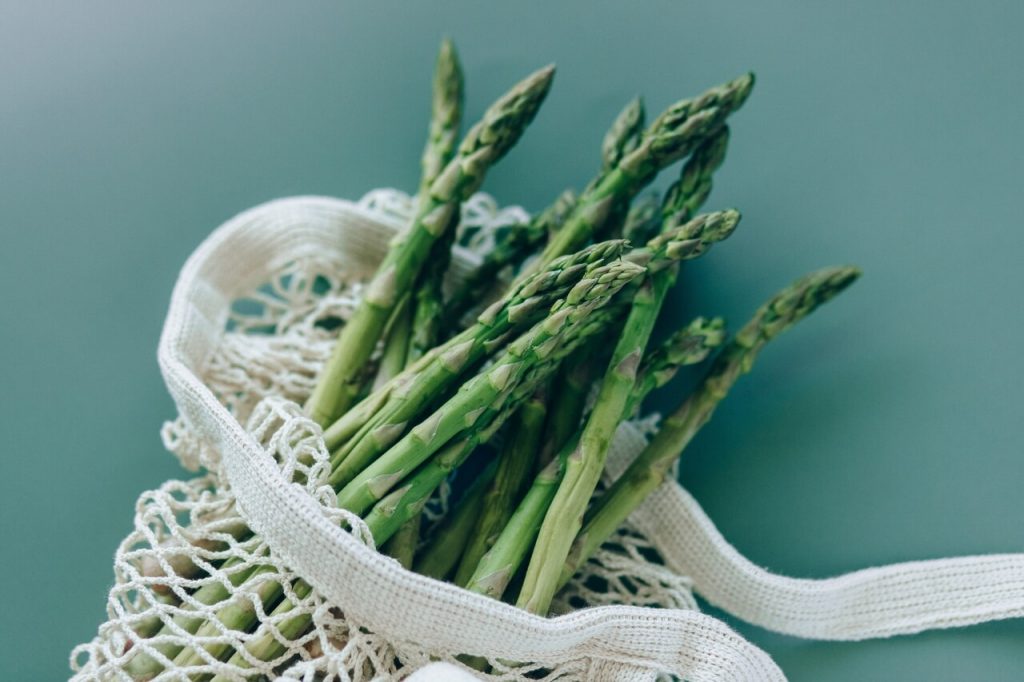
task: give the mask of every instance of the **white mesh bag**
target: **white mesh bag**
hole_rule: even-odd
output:
[[[503,603],[410,572],[376,551],[360,520],[337,509],[327,481],[328,457],[319,430],[298,407],[312,389],[317,369],[331,351],[337,326],[347,318],[393,233],[406,222],[412,205],[402,193],[383,189],[356,203],[319,196],[277,200],[245,212],[216,230],[187,261],[176,285],[159,347],[159,363],[181,417],[164,427],[164,440],[186,467],[209,473],[144,493],[137,502],[134,530],[117,549],[107,617],[94,640],[72,651],[74,680],[189,679],[384,680],[456,680],[485,675],[463,664],[468,655],[488,660],[491,680],[654,680],[662,676],[691,680],[783,680],[772,660],[722,623],[697,611],[692,592],[751,622],[786,634],[825,639],[861,639],[1024,615],[1024,555],[995,555],[892,565],[818,581],[773,576],[746,561],[721,537],[693,499],[674,481],[665,482],[557,597],[555,618],[540,618]],[[521,209],[499,209],[490,198],[478,194],[463,209],[463,229],[483,243],[496,227],[524,220]],[[645,444],[643,424],[623,425],[608,462],[614,476]],[[458,249],[452,271],[457,279],[478,261],[471,250]],[[243,632],[221,624],[226,608],[254,625]],[[269,595],[282,595],[289,609],[264,610]],[[217,652],[241,652],[225,662]],[[443,494],[432,508],[444,514]],[[251,655],[259,647],[272,657]]]

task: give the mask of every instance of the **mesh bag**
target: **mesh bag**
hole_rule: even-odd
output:
[[[692,498],[673,481],[661,486],[557,597],[552,618],[535,617],[519,609],[404,570],[377,550],[360,519],[336,508],[321,431],[299,408],[359,297],[360,288],[413,208],[407,196],[383,189],[356,203],[317,197],[286,198],[247,211],[218,229],[189,259],[175,288],[159,351],[160,365],[181,417],[163,427],[163,440],[187,468],[208,473],[143,493],[137,504],[134,527],[115,554],[115,581],[97,637],[71,652],[75,679],[232,679],[359,680],[404,678],[418,669],[455,680],[456,671],[437,673],[439,661],[463,668],[466,655],[487,659],[492,680],[653,680],[663,676],[695,680],[783,680],[772,660],[720,622],[697,611],[692,591],[748,620],[778,631],[813,638],[854,640],[1024,615],[1024,555],[1000,555],[900,564],[813,582],[772,575],[750,564],[723,540]],[[479,261],[473,250],[485,247],[495,233],[528,218],[519,208],[500,209],[484,194],[465,204],[451,277],[460,278]],[[609,458],[609,474],[615,476],[643,446],[649,422],[620,427]],[[446,488],[428,507],[435,522],[446,513]]]

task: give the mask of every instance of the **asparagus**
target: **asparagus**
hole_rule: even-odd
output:
[[[735,336],[719,355],[700,386],[672,415],[665,419],[659,432],[647,447],[605,494],[595,502],[562,570],[560,582],[566,582],[576,571],[646,497],[664,481],[673,463],[699,430],[711,417],[716,407],[740,377],[751,370],[760,351],[770,341],[842,291],[860,276],[859,269],[848,266],[824,268],[805,276],[771,298]]]
[[[560,336],[573,331],[576,320],[600,308],[617,291],[643,273],[644,269],[626,260],[620,260],[601,267],[592,276],[577,283],[564,300],[559,302],[547,317],[512,343],[490,369],[465,383],[454,396],[357,475],[338,492],[338,505],[358,514],[362,513],[388,493],[392,487],[460,431],[481,427],[478,420],[485,410],[503,394],[514,389],[533,364],[543,362],[560,341]]]
[[[601,153],[602,163],[600,171],[587,188],[591,191],[602,176],[612,173],[622,159],[637,148],[642,137],[645,120],[645,114],[642,100],[638,97],[628,103],[618,115],[607,132],[602,142]],[[614,203],[609,214],[602,224],[597,226],[593,234],[605,236],[613,234],[621,227],[629,207],[629,199]]]
[[[587,276],[577,281],[557,310],[514,343],[492,370],[470,381],[456,397],[464,400],[452,400],[442,408],[470,408],[478,414],[499,405],[507,394],[505,384],[512,386],[512,375],[530,354],[536,358],[552,352],[552,343],[567,329],[588,329],[593,320],[590,315],[624,285],[642,273],[643,269],[629,261],[617,260],[592,270],[581,267]],[[384,542],[397,528],[397,524],[408,520],[447,473],[461,462],[481,439],[486,439],[501,423],[482,424],[483,419],[465,420],[467,415],[458,415],[445,420],[442,413],[437,422],[437,427],[458,427],[460,420],[474,431],[471,435],[449,446],[425,468],[425,474],[413,479],[412,493],[419,495],[412,503],[406,498],[397,513],[391,511],[392,499],[382,501],[367,518],[367,523],[385,527],[374,532],[377,542]],[[404,442],[413,444],[429,433],[433,447],[415,448],[407,453],[420,459],[412,461],[414,466],[447,440],[429,421],[416,428]],[[218,620],[235,630],[251,627],[255,617],[255,610],[230,605],[218,612]],[[264,637],[252,646],[250,653],[263,657],[272,656],[280,645],[272,638]],[[277,583],[269,583],[258,595],[265,604],[271,604],[280,597],[284,587]],[[203,652],[187,650],[178,655],[178,662],[200,662],[204,656]],[[312,588],[299,579],[292,588],[296,598],[303,599]],[[601,263],[600,256],[610,248],[615,252],[621,249],[621,244],[592,249],[591,256]],[[292,600],[283,600],[273,613],[279,615],[293,608]],[[219,657],[228,650],[218,645],[206,646],[208,654]],[[287,622],[299,632],[306,626],[302,615]],[[346,503],[343,490],[339,495],[339,504],[359,513],[366,510]],[[202,632],[212,635],[217,627],[211,623],[205,623]],[[524,294],[535,294],[543,282],[538,282],[537,286],[524,288]],[[548,280],[556,280],[568,270],[552,272]],[[481,391],[465,390],[475,383]],[[376,494],[372,477],[369,492]],[[464,392],[477,400],[465,400]]]
[[[631,206],[624,223],[622,233],[623,238],[632,243],[645,243],[657,235],[661,227],[661,202],[656,191],[644,195],[635,200]]]
[[[627,228],[632,235],[651,232],[650,226],[643,231],[633,225],[653,222],[660,227],[664,225],[666,234],[650,243],[647,248],[630,255],[650,264],[656,253],[661,256],[662,268],[672,263],[667,253],[679,254],[676,249],[667,247],[668,242],[679,241],[680,230],[671,228],[696,210],[709,193],[711,176],[720,165],[724,154],[728,132],[723,127],[702,143],[685,166],[680,179],[671,188],[662,207],[652,220],[650,206],[641,205],[627,222]],[[559,459],[540,473],[510,522],[495,542],[495,548],[483,558],[466,586],[471,590],[499,597],[533,543],[543,517],[557,488],[567,456],[564,452]],[[581,352],[563,371],[564,381],[560,382],[563,393],[552,411],[553,422],[549,427],[545,459],[551,459],[553,453],[563,446],[578,426],[589,388],[593,366]],[[630,412],[643,396],[633,396],[626,411]],[[732,230],[729,226],[723,236]]]
[[[596,368],[593,349],[589,347],[583,347],[567,358],[553,386],[557,392],[557,399],[550,405],[548,417],[544,431],[544,439],[538,459],[541,467],[546,466],[555,456],[578,429],[590,391]]]
[[[352,412],[327,431],[324,439],[330,444],[332,430],[350,430],[346,423],[358,418],[361,423],[344,446],[334,452],[330,482],[336,489],[349,481],[396,441],[426,406],[445,393],[464,372],[490,353],[512,334],[541,320],[550,306],[580,283],[593,277],[610,261],[622,253],[624,242],[614,240],[598,244],[553,262],[548,269],[517,284],[509,293],[478,316],[476,324],[426,355],[392,382],[383,401],[373,395],[367,402],[373,410],[364,409],[361,403]]]
[[[443,479],[465,460],[477,445],[488,440],[500,426],[501,420],[496,420],[493,424],[464,438],[458,439],[444,447],[432,461],[420,471],[402,491],[411,491],[415,498],[397,510],[390,497],[383,500],[368,514],[365,520],[377,544],[387,543],[400,528],[419,515],[426,501]],[[257,595],[268,609],[270,618],[279,619],[294,609],[298,601],[307,598],[313,587],[300,578],[292,586],[293,597],[280,598],[284,591],[280,583],[272,583],[268,589]],[[245,653],[236,650],[228,663],[241,667],[250,667],[250,660],[270,661],[284,653],[285,647],[279,638],[269,632],[245,645]],[[307,614],[300,614],[281,623],[276,628],[287,639],[297,637],[309,627],[312,618]],[[255,610],[227,614],[227,624],[237,629],[246,630],[255,623]],[[211,652],[219,658],[226,653],[227,648],[221,647]],[[424,473],[427,469],[430,480]]]
[[[626,413],[642,356],[665,296],[675,279],[676,265],[657,271],[643,283],[634,301],[602,382],[595,405],[585,425],[578,443],[566,459],[565,472],[542,524],[518,600],[518,605],[534,613],[546,613],[557,588],[561,567],[583,520],[583,515],[599,480],[613,435]],[[697,217],[679,229],[670,229],[650,242],[648,247],[654,254],[664,248],[681,259],[699,256],[711,245],[732,233],[740,216],[734,210]],[[672,225],[679,213],[670,211],[665,225]]]
[[[691,157],[684,166],[679,180],[670,187],[665,198],[665,206],[674,206],[681,219],[685,219],[696,214],[711,192],[713,176],[723,163],[726,153],[730,134],[728,126],[723,125],[708,136],[694,151]]]
[[[464,77],[457,53],[452,42],[448,39],[443,39],[437,59],[432,84],[432,112],[428,134],[428,139],[421,157],[421,181],[418,193],[420,197],[428,197],[431,186],[453,157],[457,141],[462,117],[464,90]]]
[[[604,328],[607,318],[595,313],[620,289],[642,272],[624,260],[609,267],[607,273],[589,283],[583,282],[564,300],[555,305],[548,318],[510,345],[508,355],[520,358],[519,363],[526,364],[528,355],[539,361],[530,365],[517,385],[497,395],[491,403],[480,410],[473,424],[406,480],[401,487],[379,500],[364,520],[377,540],[384,541],[412,514],[417,513],[431,493],[455,468],[459,466],[478,444],[486,442],[534,391],[551,376],[560,363],[579,346]]]
[[[360,389],[356,377],[377,344],[380,334],[398,299],[412,285],[436,241],[450,225],[460,203],[480,187],[488,168],[504,156],[532,120],[549,89],[553,76],[553,67],[549,66],[536,72],[512,88],[486,111],[482,120],[471,129],[461,143],[454,158],[448,162],[419,199],[415,216],[407,230],[396,238],[367,288],[364,297],[351,318],[343,328],[333,354],[323,369],[306,407],[312,418],[323,426],[329,425],[351,406]]]
[[[415,515],[406,522],[381,548],[384,553],[394,558],[406,569],[411,569],[415,558],[416,550],[419,544],[422,521],[422,515]]]
[[[166,665],[164,661],[175,661],[185,647],[177,644],[159,642],[152,646],[160,654],[156,658],[145,652],[140,652],[132,657],[125,665],[125,672],[134,679],[148,679],[159,673]],[[233,587],[237,587],[261,573],[272,569],[267,566],[243,567],[238,570],[232,570],[242,562],[236,559],[229,559],[221,568],[222,572],[226,573],[228,582]],[[192,594],[192,600],[205,605],[213,605],[223,601],[229,597],[228,587],[219,582],[213,582],[205,585]],[[183,631],[193,635],[205,625],[203,617],[180,614],[173,617],[173,626],[164,625],[154,637],[158,637],[166,631]]]
[[[451,259],[451,248],[454,241],[455,229],[448,229],[443,237],[437,241],[432,250],[430,259],[421,281],[416,288],[413,297],[415,307],[406,363],[410,365],[437,345],[442,333],[442,319],[445,307],[442,290],[443,281]],[[456,213],[452,220],[457,223]]]
[[[547,462],[487,553],[481,558],[465,587],[471,591],[500,599],[534,542],[544,516],[557,490],[564,464],[564,460]],[[705,358],[711,347],[721,344],[720,317],[709,322],[699,318],[668,340],[645,360],[648,375],[662,377],[679,366],[699,362]],[[637,405],[652,388],[652,382],[638,382],[630,399],[630,405]],[[590,367],[587,362],[578,362],[578,369]],[[641,377],[646,376],[641,365]]]
[[[408,295],[396,308],[393,314],[394,318],[390,326],[380,363],[374,383],[373,390],[377,391],[404,369],[409,349],[409,337],[412,327],[412,320],[413,310]]]
[[[453,509],[450,510],[424,550],[421,556],[417,558],[414,569],[417,573],[440,580],[445,579],[455,568],[475,523],[480,504],[494,475],[496,467],[489,466],[478,476]]]
[[[525,225],[514,225],[501,230],[496,234],[493,248],[484,255],[482,263],[470,272],[445,305],[444,327],[453,329],[471,307],[480,300],[480,292],[490,290],[503,269],[520,261],[528,254],[533,252],[548,236],[558,230],[576,201],[575,194],[570,190],[565,190],[552,205]]]
[[[561,450],[557,459],[553,461],[538,474],[522,502],[488,553],[484,555],[467,584],[467,589],[491,595],[500,594],[532,545],[564,472],[568,469],[570,456],[581,442],[578,436]],[[700,217],[681,226],[672,228],[644,247],[628,254],[631,259],[643,263],[653,272],[670,272],[676,260],[694,257],[704,252],[709,244],[727,237],[733,230],[738,220],[738,214],[734,210]],[[624,415],[627,405],[628,393],[614,418],[613,430]],[[621,357],[616,361],[615,354],[624,355],[617,344],[610,367],[614,368],[623,364]],[[637,335],[645,337],[638,319],[631,325],[627,319],[627,329],[632,327]],[[650,290],[650,281],[645,281],[636,297],[642,300],[647,294],[644,289]],[[592,413],[587,423],[597,426],[603,418]],[[582,511],[579,518],[572,530],[573,537],[582,520]],[[559,519],[559,523],[572,522],[570,517]],[[547,520],[553,522],[554,516],[548,511]],[[605,320],[601,327],[608,327]],[[606,415],[612,411],[605,408]],[[524,583],[524,594],[528,586]]]
[[[407,352],[402,364],[412,363],[424,355],[437,344],[441,333],[441,315],[444,307],[442,289],[443,279],[451,259],[451,247],[454,241],[455,229],[450,229],[433,246],[430,260],[423,275],[422,281],[416,289],[412,299],[415,306],[412,317],[411,328],[404,330],[408,337],[405,344]],[[389,555],[395,558],[406,568],[411,567],[419,540],[420,522],[421,517],[417,515],[410,519],[396,535],[387,542],[383,549]],[[393,340],[390,335],[386,343],[391,344]],[[402,333],[402,329],[395,332]]]
[[[602,172],[609,173],[617,167],[624,157],[636,150],[642,137],[645,120],[644,106],[641,98],[636,97],[627,104],[617,116],[612,125],[606,133],[602,143],[601,151],[602,161]]]
[[[665,167],[687,155],[710,134],[717,132],[728,116],[744,103],[753,86],[754,74],[747,74],[732,81],[711,89],[694,99],[683,100],[667,108],[644,132],[637,147],[622,157],[613,169],[599,173],[579,199],[564,226],[549,242],[539,258],[523,272],[528,274],[542,268],[555,257],[576,249],[602,230],[606,223],[620,213],[624,206]]]
[[[583,303],[604,301],[621,286],[642,272],[641,268],[627,261],[608,260],[622,252],[623,242],[606,242],[562,260],[548,271],[518,286],[502,305],[496,305],[480,316],[480,324],[499,334],[490,341],[507,335],[514,325],[543,313],[543,306],[548,304],[552,296],[564,294],[566,287],[571,286],[565,301],[590,311]],[[238,630],[250,625],[245,614],[224,613]],[[420,379],[427,375],[423,368],[428,363],[415,363],[409,368],[410,376]],[[298,598],[304,598],[310,589],[301,580],[292,587]],[[280,596],[279,590],[268,595],[267,604]],[[292,608],[283,601],[279,606],[283,609]],[[221,595],[209,603],[223,600],[226,595]],[[488,345],[481,341],[481,349]],[[196,628],[201,624],[196,620]],[[446,359],[442,353],[439,358]]]
[[[467,589],[499,600],[527,554],[537,535],[543,518],[557,489],[561,477],[559,460],[553,460],[537,475],[524,497],[489,550],[482,558],[466,585]]]
[[[670,381],[681,367],[700,363],[715,349],[725,341],[725,323],[721,317],[709,319],[698,317],[688,325],[678,330],[652,351],[646,352],[637,373],[637,380],[626,413],[633,414],[638,406],[650,392],[663,386]]]
[[[282,639],[269,632],[247,643],[244,651],[236,651],[228,661],[229,665],[241,668],[250,668],[253,661],[271,661],[284,653],[286,649]],[[269,613],[269,619],[280,619],[294,609],[298,601],[307,598],[313,587],[300,578],[292,586],[292,596],[287,596],[277,601],[285,591],[278,583],[276,589],[260,595],[265,605],[276,603]],[[489,434],[481,434],[475,440],[463,439],[446,447],[438,457],[442,462],[445,476],[463,461],[478,443],[486,440]],[[431,488],[414,507],[410,507],[401,526],[394,522],[385,534],[379,527],[374,531],[375,522],[368,516],[372,533],[377,543],[387,545],[398,536],[396,531],[400,532],[407,528],[412,519],[422,518],[420,512],[435,488]],[[310,627],[311,621],[309,614],[300,614],[281,622],[275,627],[285,639],[295,639]],[[235,629],[248,629],[255,623],[255,618],[234,620]],[[481,474],[481,482],[486,483],[493,474],[493,466]],[[228,682],[219,676],[214,678],[213,682]],[[482,495],[484,486],[476,486]],[[418,567],[417,572],[429,575]],[[222,657],[226,650],[221,649],[219,653]]]
[[[500,428],[514,409],[515,400],[501,395],[490,408],[493,416],[483,428],[470,430],[464,437],[457,438],[445,446],[399,488],[380,499],[366,515],[364,521],[376,541],[383,541],[388,538],[411,517],[420,513],[423,506],[440,484],[480,445],[487,442]]]
[[[494,481],[484,497],[480,514],[461,559],[454,581],[456,585],[464,586],[468,582],[481,558],[492,545],[514,510],[522,488],[530,474],[542,436],[546,410],[546,402],[543,387],[519,409],[513,419],[509,446],[501,453]]]

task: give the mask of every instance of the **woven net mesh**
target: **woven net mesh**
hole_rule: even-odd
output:
[[[436,659],[471,664],[459,651],[434,651],[366,629],[300,579],[247,525],[222,474],[219,453],[180,418],[163,426],[163,441],[187,469],[207,472],[190,480],[170,481],[138,498],[133,530],[115,551],[114,580],[107,602],[108,618],[92,642],[78,646],[71,655],[76,680],[109,679],[193,680],[218,675],[223,679],[369,680],[396,679]],[[362,283],[341,277],[341,266],[323,254],[284,263],[269,280],[234,302],[219,344],[201,375],[204,382],[279,467],[282,476],[318,500],[327,515],[371,547],[372,539],[359,519],[335,507],[335,495],[327,484],[329,457],[317,426],[306,418],[299,406],[312,390],[317,371],[330,352],[339,329],[352,313],[361,296]],[[664,567],[652,543],[634,528],[623,526],[581,570],[555,600],[555,614],[606,603],[696,609],[689,580]],[[464,206],[458,244],[470,251],[486,249],[497,230],[512,229],[529,218],[520,208],[500,209],[490,197],[478,194]],[[554,666],[486,659],[490,678],[504,680],[585,679],[589,663],[583,658]],[[370,193],[359,204],[383,221],[405,221],[413,207],[408,196],[390,191]],[[429,505],[427,529],[445,515],[448,486],[443,486]]]

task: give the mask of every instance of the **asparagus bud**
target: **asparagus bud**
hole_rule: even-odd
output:
[[[628,103],[619,114],[606,134],[602,143],[602,171],[607,172],[615,168],[624,157],[635,150],[639,144],[642,137],[645,115],[642,99],[638,97]]]
[[[712,351],[722,345],[725,339],[725,323],[721,317],[709,319],[698,317],[688,325],[678,330],[653,350],[646,353],[638,371],[638,377],[630,399],[631,405],[626,414],[632,414],[636,408],[650,392],[663,386],[670,381],[681,367],[700,363],[705,360]]]

